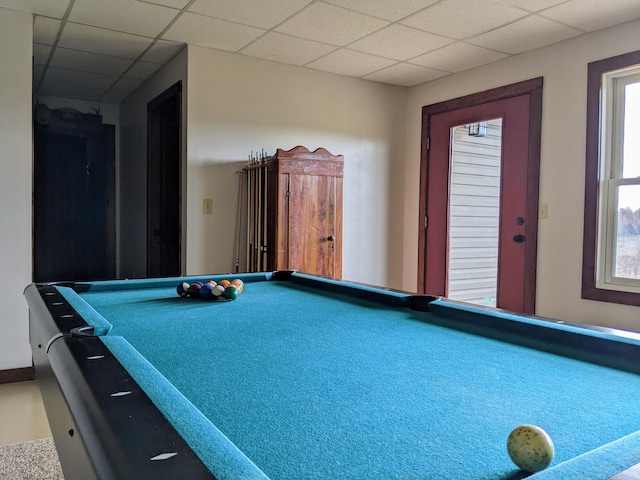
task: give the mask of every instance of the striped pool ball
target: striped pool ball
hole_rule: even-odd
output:
[[[181,282],[177,287],[177,294],[181,297],[186,297],[188,296],[188,292],[190,285],[185,282]]]

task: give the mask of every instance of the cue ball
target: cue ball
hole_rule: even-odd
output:
[[[532,425],[523,425],[514,429],[509,436],[507,442],[507,447],[508,453],[513,462],[522,470],[526,472],[533,473],[538,472],[546,468],[552,462],[554,455],[554,445],[549,435],[542,428]]]

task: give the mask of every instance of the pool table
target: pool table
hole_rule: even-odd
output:
[[[511,462],[506,450],[507,436],[518,425],[533,424],[545,429],[554,441],[556,455],[550,466],[529,479],[628,479],[640,474],[640,336],[634,333],[579,325],[454,302],[447,299],[313,277],[292,271],[155,279],[68,283],[31,284],[24,292],[30,309],[30,336],[36,373],[66,479],[109,479],[215,478],[220,479],[514,479],[527,477]],[[245,287],[236,300],[224,301],[180,297],[175,290],[179,283],[240,278]]]

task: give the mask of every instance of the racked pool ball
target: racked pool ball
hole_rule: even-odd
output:
[[[215,297],[219,297],[224,293],[225,289],[221,284],[217,284],[212,290],[212,295]]]
[[[237,292],[239,295],[243,290],[243,284],[242,280],[238,279],[233,279],[235,280],[232,280],[230,285],[236,286]]]
[[[188,292],[189,296],[197,298],[199,295],[199,291],[202,286],[202,282],[193,282],[189,287]]]
[[[210,284],[208,282],[204,284],[203,284],[199,291],[199,296],[204,299],[211,298],[212,296],[212,291],[214,287]]]
[[[549,466],[553,459],[555,451],[553,443],[550,437],[542,428],[532,425],[521,425],[513,430],[509,436],[507,442],[507,450],[509,455],[512,460],[521,470],[531,473],[539,472]]]
[[[238,293],[237,288],[233,285],[229,285],[225,290],[223,296],[224,294],[224,297],[230,300],[235,300],[237,297]]]
[[[181,297],[187,297],[188,295],[189,284],[185,282],[183,282],[178,285],[176,290],[178,295]]]

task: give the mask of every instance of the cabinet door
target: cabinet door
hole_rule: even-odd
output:
[[[342,203],[341,184],[342,179],[329,176],[303,175],[289,174],[288,215],[288,268],[302,272],[333,278],[341,278],[341,243],[342,239],[341,222]]]

